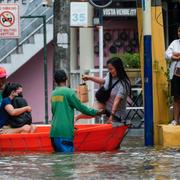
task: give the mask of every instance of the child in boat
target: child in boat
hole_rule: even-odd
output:
[[[9,126],[8,125],[8,124],[11,119],[11,117],[16,117],[26,112],[31,112],[31,107],[29,106],[27,106],[19,108],[14,108],[12,104],[15,97],[18,96],[19,84],[15,83],[8,83],[5,87],[2,94],[3,98],[0,109],[0,129],[1,127],[0,133],[6,134],[19,133],[27,133],[32,132],[32,127],[29,125],[24,125],[18,128],[13,128]]]
[[[74,109],[76,109],[85,114],[91,116],[93,116],[101,114],[101,110],[98,111],[98,110],[86,107],[85,105],[81,104],[80,100],[77,97],[75,91],[67,87],[66,86],[67,76],[64,70],[59,70],[55,72],[54,77],[55,83],[58,85],[52,93],[51,99],[52,119],[52,123],[50,133],[50,135],[53,147],[54,147],[55,151],[60,152],[73,152],[74,150],[74,146],[73,142],[74,136]]]

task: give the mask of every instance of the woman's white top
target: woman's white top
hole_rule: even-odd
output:
[[[175,68],[176,67],[180,67],[180,61],[173,61],[172,58],[173,53],[177,52],[180,53],[180,39],[176,39],[178,40],[174,40],[169,46],[165,53],[165,57],[167,60],[171,60],[170,68],[170,72],[169,76],[171,80],[173,77],[174,72]]]

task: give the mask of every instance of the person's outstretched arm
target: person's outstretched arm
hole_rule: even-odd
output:
[[[89,80],[99,84],[104,84],[105,82],[106,81],[102,78],[94,76],[83,75],[82,78],[84,81],[88,81]]]

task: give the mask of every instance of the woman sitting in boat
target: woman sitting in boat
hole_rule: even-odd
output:
[[[92,76],[85,75],[81,78],[85,81],[89,80],[99,84],[103,86],[97,91],[96,95],[97,103],[96,105],[98,109],[104,109],[108,118],[107,123],[118,122],[116,123],[122,122],[123,119],[125,115],[126,108],[127,98],[130,93],[130,88],[131,86],[130,81],[124,69],[123,64],[121,59],[117,57],[115,57],[108,60],[107,63],[108,72],[105,78],[101,78]],[[77,120],[82,117],[80,116],[75,119]]]
[[[67,76],[64,70],[59,70],[55,72],[54,77],[55,82],[58,86],[53,91],[51,96],[52,122],[50,133],[50,135],[53,147],[54,147],[55,151],[60,152],[73,152],[74,150],[74,145],[73,141],[74,137],[74,109],[76,109],[84,114],[92,116],[98,115],[103,112],[102,111],[90,108],[82,104],[76,95],[75,90],[71,89],[66,86]]]
[[[1,130],[0,133],[6,134],[21,133],[29,133],[34,131],[34,129],[31,125],[27,124],[25,124],[17,128],[12,127],[10,122],[11,121],[13,121],[13,118],[16,117],[16,118],[20,116],[24,113],[28,112],[30,113],[32,109],[29,105],[19,108],[14,108],[12,104],[13,104],[13,100],[18,96],[18,93],[20,89],[20,85],[17,83],[8,83],[5,87],[2,94],[3,98],[0,109],[0,126]]]

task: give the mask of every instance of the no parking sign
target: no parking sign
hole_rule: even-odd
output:
[[[0,4],[0,37],[1,39],[14,38],[19,38],[20,36],[20,22],[19,9],[19,5],[17,4]]]

